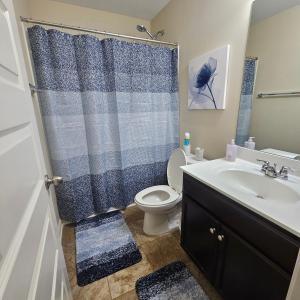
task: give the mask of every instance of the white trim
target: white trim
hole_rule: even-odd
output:
[[[56,288],[57,288],[56,284],[57,282],[57,274],[59,270],[58,267],[58,250],[57,248],[55,255],[54,269],[52,285],[51,300],[55,300]]]
[[[63,229],[65,225],[64,221],[63,223],[61,219],[59,219],[58,223],[57,227],[58,225],[58,231],[60,244],[62,244],[62,241]]]

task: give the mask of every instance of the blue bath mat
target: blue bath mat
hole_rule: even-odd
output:
[[[139,251],[130,231],[123,218],[122,214],[118,211],[114,211],[106,214],[97,216],[77,223],[75,228],[76,244],[76,258],[77,280],[79,286],[83,286],[100,279],[122,269],[132,265],[140,261],[142,257],[140,251]]]
[[[158,300],[209,300],[208,296],[207,296],[185,265],[181,262],[177,261],[170,264],[144,277],[139,279],[136,283],[136,290],[139,300],[149,300],[153,299]]]

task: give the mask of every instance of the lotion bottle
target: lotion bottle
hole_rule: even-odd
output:
[[[183,145],[184,151],[186,155],[186,156],[190,156],[191,154],[191,149],[190,138],[190,134],[189,132],[185,132],[185,136]]]
[[[235,141],[236,140],[232,139],[230,144],[227,144],[226,151],[226,160],[228,161],[232,161],[232,162],[236,160],[237,154],[237,144],[236,146]]]

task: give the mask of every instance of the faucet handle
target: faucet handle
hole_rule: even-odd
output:
[[[284,166],[282,166],[281,170],[284,171],[286,170],[291,172],[295,172],[296,170],[290,167]]]
[[[265,160],[259,159],[257,159],[257,162],[263,162],[265,164],[269,165],[270,163],[270,162]]]
[[[281,170],[279,172],[280,177],[282,177],[284,179],[288,179],[288,176],[289,172],[293,172],[291,173],[295,172],[295,169],[294,169],[290,167],[282,166]]]
[[[261,168],[261,170],[263,173],[267,173],[266,172],[270,165],[270,162],[265,160],[257,159],[258,162],[262,162],[263,164]]]
[[[270,162],[265,160],[257,159],[258,162],[262,162],[263,164],[262,166],[262,170],[266,169],[268,166],[269,168]]]

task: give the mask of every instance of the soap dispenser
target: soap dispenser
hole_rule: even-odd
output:
[[[255,138],[253,137],[249,137],[248,141],[246,141],[244,145],[245,145],[246,148],[250,149],[255,150],[255,143],[253,139]]]
[[[226,160],[229,161],[235,161],[237,156],[237,144],[236,146],[235,141],[236,140],[232,139],[230,144],[227,144],[226,151]]]

